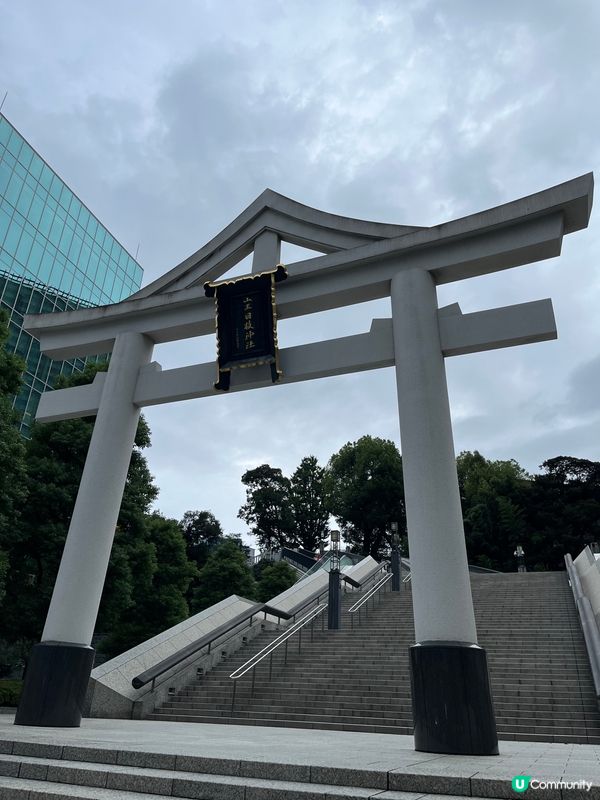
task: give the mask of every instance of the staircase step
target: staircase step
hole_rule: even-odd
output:
[[[256,671],[254,694],[250,693],[251,674],[237,683],[235,707],[231,710],[233,686],[229,675],[274,638],[279,632],[253,640],[253,651],[247,646],[157,709],[150,718],[179,721],[194,721],[408,733],[412,730],[412,709],[409,668],[409,648],[415,641],[410,587],[399,593],[386,593],[380,601],[351,616],[346,612],[359,595],[344,595],[342,630],[333,633],[318,627],[303,636],[301,653],[296,641],[288,646],[287,664],[279,654],[273,660],[271,681],[267,659]],[[479,640],[486,649],[499,735],[504,738],[537,741],[591,742],[600,736],[600,717],[585,647],[566,573],[515,574],[471,577]]]

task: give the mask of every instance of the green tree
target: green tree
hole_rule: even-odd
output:
[[[319,466],[316,457],[308,456],[303,459],[291,478],[290,485],[290,497],[294,531],[297,542],[302,547],[310,551],[316,551],[329,536],[329,513],[327,509],[324,482],[325,470]]]
[[[386,545],[391,544],[391,522],[398,522],[399,532],[405,531],[405,511],[401,454],[393,442],[375,437],[365,436],[356,441],[345,445],[331,457],[326,472],[325,482],[329,508],[339,525],[345,540],[353,550],[376,558],[380,557]]]
[[[18,431],[16,414],[12,410],[11,402],[12,396],[18,393],[25,364],[21,359],[7,352],[5,347],[8,336],[8,326],[6,312],[0,312],[0,464],[4,465],[0,471],[0,608],[4,595],[10,564],[16,558],[13,549],[20,538],[20,510],[25,502],[27,494],[27,478],[25,456],[25,445]]]
[[[150,446],[150,433],[143,416],[139,422],[121,506],[96,630],[109,635],[106,650],[113,654],[116,648],[127,648],[171,625],[175,617],[182,618],[188,613],[180,587],[184,577],[188,582],[194,571],[185,557],[185,541],[177,524],[177,548],[173,543],[174,530],[171,521],[167,521],[169,531],[148,517],[150,506],[158,492],[141,449]],[[12,641],[33,641],[39,638],[52,592],[93,428],[93,417],[32,426],[32,438],[27,444],[27,462],[30,484],[28,501],[23,510],[20,540],[15,548],[15,568],[10,570],[7,585],[5,622],[6,634]],[[107,366],[95,364],[61,382],[61,386],[89,383],[98,370]],[[171,576],[171,593],[178,596],[157,605],[154,601],[157,595],[164,599],[169,593],[162,582],[166,574]],[[182,576],[173,579],[172,564]]]
[[[290,565],[284,561],[279,561],[267,565],[261,570],[260,579],[258,583],[257,596],[259,601],[265,603],[267,602],[296,583],[298,579],[298,575]]]
[[[190,582],[187,592],[187,601],[191,606],[193,596],[198,586],[199,571],[206,563],[209,553],[217,544],[223,540],[223,530],[221,524],[210,511],[194,511],[190,510],[185,512],[180,525],[186,545],[187,558],[196,566],[195,578]]]
[[[533,477],[527,513],[528,528],[530,532],[528,543],[524,545],[526,562],[530,568],[557,570],[564,569],[564,555],[569,552],[575,558],[587,544],[600,541],[600,462],[566,456],[559,456],[547,460],[541,465],[542,473]]]
[[[198,586],[194,594],[192,605],[192,612],[196,613],[217,603],[233,594],[252,600],[256,595],[256,583],[243,551],[235,540],[226,539],[211,551],[205,564],[200,572]]]
[[[239,510],[238,517],[244,520],[250,527],[262,550],[268,550],[285,546],[294,546],[298,541],[293,532],[294,523],[290,499],[290,481],[282,473],[281,469],[264,464],[254,469],[246,471],[241,478],[246,487],[246,502]]]
[[[186,544],[188,558],[200,568],[205,564],[211,549],[223,540],[223,530],[220,523],[210,511],[190,511],[185,512],[180,524]]]
[[[186,554],[186,545],[178,522],[155,512],[144,516],[144,535],[135,551],[126,553],[126,562],[131,571],[140,570],[144,579],[131,581],[131,590],[129,594],[129,602],[108,637],[102,641],[101,648],[106,655],[114,655],[124,651],[135,644],[175,625],[189,615],[186,595],[190,582],[197,574],[197,570]]]
[[[92,420],[66,420],[65,422],[33,425],[31,438],[26,444],[26,457],[29,480],[29,498],[22,511],[21,536],[14,552],[14,567],[10,571],[7,581],[5,627],[7,637],[13,641],[22,640],[29,642],[39,639],[62,552],[91,433]],[[94,368],[73,376],[68,381],[61,379],[58,386],[89,382],[98,369]]]
[[[488,460],[477,451],[471,452],[466,451],[457,456],[457,468],[469,563],[502,571],[512,571],[516,570],[515,550],[518,544],[528,549],[528,529],[526,515],[531,478],[515,460]]]

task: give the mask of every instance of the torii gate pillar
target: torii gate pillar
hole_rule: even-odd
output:
[[[407,522],[412,579],[416,644],[410,650],[415,745],[417,750],[446,753],[497,754],[498,745],[485,650],[478,646],[469,575],[454,449],[444,361],[440,343],[436,289],[431,275],[423,269],[397,272],[391,283],[391,299]]]
[[[116,339],[97,416],[41,641],[33,649],[27,666],[22,697],[15,719],[16,724],[43,726],[78,727],[80,722],[95,651],[90,645],[98,612],[140,413],[140,408],[132,402],[140,368],[151,359],[153,342],[141,333],[128,332],[119,335]]]

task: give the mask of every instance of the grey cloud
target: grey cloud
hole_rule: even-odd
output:
[[[134,252],[138,242],[149,282],[214,236],[267,186],[307,204],[344,215],[429,226],[523,196],[591,169],[599,162],[600,107],[594,102],[600,67],[596,54],[599,4],[574,0],[566,14],[563,2],[448,3],[423,0],[403,3],[337,0],[327,3],[180,2],[178,14],[165,15],[163,2],[148,0],[141,15],[134,6],[110,0],[100,5],[57,0],[51,4],[0,1],[2,73],[10,91],[5,112],[116,235]],[[548,297],[555,299],[559,341],[447,360],[456,449],[478,449],[493,458],[517,458],[528,470],[560,452],[600,459],[595,403],[598,396],[598,215],[595,211],[589,231],[567,238],[561,259],[439,288],[440,303],[460,301],[465,311]],[[230,531],[244,528],[235,516],[244,496],[239,478],[245,467],[267,460],[291,473],[303,455],[314,452],[323,464],[339,447],[367,432],[399,441],[393,369],[148,409],[154,444],[148,459],[162,491],[157,505],[175,517],[190,507],[211,507]],[[389,301],[286,322],[280,327],[283,345],[367,330],[371,317],[389,315]],[[156,357],[166,368],[214,358],[214,341],[157,347]]]

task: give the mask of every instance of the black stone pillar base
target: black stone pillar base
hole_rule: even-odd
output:
[[[337,570],[331,570],[329,574],[328,609],[328,629],[333,630],[339,630],[341,627],[341,595],[340,572]]]
[[[27,667],[22,694],[14,724],[45,727],[80,727],[86,693],[93,664],[95,652],[91,646],[56,642],[43,642],[33,646]]]
[[[410,647],[411,683],[413,706],[415,749],[419,751],[449,754],[498,755],[498,743],[485,650],[477,645],[459,642],[427,641]]]

